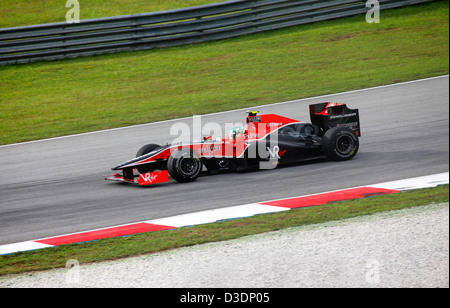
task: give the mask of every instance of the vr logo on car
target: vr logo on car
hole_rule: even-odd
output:
[[[269,147],[266,148],[272,158],[282,159],[281,158],[285,155],[287,151],[286,149],[282,149],[278,146],[274,146],[273,149],[269,149],[271,148]]]
[[[155,174],[149,173],[145,173],[147,174],[142,174],[140,175],[145,182],[153,183],[154,180],[156,180],[158,176]]]
[[[141,185],[148,185],[160,183],[169,182],[169,175],[167,170],[164,170],[164,171],[157,172],[159,171],[144,173],[146,174],[140,174],[139,176],[139,180],[138,184]]]
[[[270,155],[272,158],[276,158],[281,159],[280,155],[279,154],[280,150],[279,146],[274,146],[272,150],[271,151],[270,147],[267,147],[268,152],[269,150]]]

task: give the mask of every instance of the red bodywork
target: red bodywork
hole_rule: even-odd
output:
[[[205,137],[203,141],[175,144],[162,151],[157,152],[153,155],[143,155],[142,159],[136,158],[122,165],[120,169],[130,168],[134,169],[149,163],[167,160],[176,150],[185,149],[191,149],[197,152],[201,157],[210,158],[239,158],[243,156],[250,143],[260,141],[283,126],[295,123],[302,123],[299,121],[273,114],[257,115],[247,117],[247,128],[243,135],[238,136],[234,139],[228,136],[219,140],[213,141],[209,136]],[[169,181],[169,175],[167,170],[161,171],[151,172],[139,175],[139,179],[134,179],[134,177],[125,177],[118,173],[104,179],[110,180],[134,183],[145,186]]]
[[[172,145],[165,150],[154,155],[125,166],[126,167],[138,167],[141,165],[160,160],[166,160],[172,155],[174,151],[186,148],[190,148],[200,154],[200,156],[207,158],[213,157],[220,158],[240,158],[248,147],[249,143],[258,141],[265,138],[268,135],[274,132],[284,125],[302,122],[273,114],[268,114],[247,118],[247,128],[244,135],[240,135],[235,139],[231,139],[227,137],[215,142],[206,137],[204,141],[200,142],[194,142],[186,144],[180,144]]]

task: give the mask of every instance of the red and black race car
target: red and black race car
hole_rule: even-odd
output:
[[[137,153],[136,158],[120,164],[111,169],[122,171],[104,179],[146,185],[168,182],[170,177],[179,182],[190,182],[196,180],[205,168],[206,172],[251,169],[274,169],[278,164],[290,163],[325,156],[333,160],[341,161],[351,159],[357,154],[359,146],[359,138],[361,134],[358,109],[349,109],[345,104],[333,103],[310,104],[310,113],[311,123],[307,123],[274,114],[259,115],[257,111],[248,112],[246,127],[235,127],[227,137],[214,140],[209,136],[205,137],[200,141],[185,142],[164,145],[148,144],[142,147]]]

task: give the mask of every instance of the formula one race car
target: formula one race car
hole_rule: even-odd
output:
[[[281,164],[290,163],[318,157],[326,156],[330,159],[340,161],[352,159],[358,153],[360,132],[359,109],[349,109],[345,104],[331,103],[310,104],[310,113],[311,123],[307,123],[274,114],[259,115],[256,111],[247,112],[246,127],[234,127],[227,137],[214,139],[210,136],[204,137],[202,141],[183,142],[164,145],[148,144],[142,147],[137,153],[136,158],[120,164],[111,169],[122,171],[104,179],[146,185],[168,182],[170,177],[179,182],[190,182],[196,180],[205,167],[207,172],[216,171],[242,170],[251,168],[260,169],[272,169]]]

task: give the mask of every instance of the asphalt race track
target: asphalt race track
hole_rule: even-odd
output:
[[[345,103],[351,108],[359,108],[360,112],[362,135],[359,154],[353,160],[345,162],[333,162],[322,159],[272,170],[204,176],[192,183],[184,184],[172,182],[151,187],[141,187],[104,181],[104,177],[113,174],[110,167],[134,157],[138,149],[144,144],[172,142],[178,135],[169,135],[172,125],[182,122],[192,126],[193,118],[171,121],[0,147],[0,245],[112,226],[211,209],[303,195],[449,171],[449,77],[445,76],[418,81],[283,103],[256,108],[262,113],[274,113],[309,122],[309,104],[327,101]],[[224,127],[225,123],[245,122],[245,109],[256,109],[251,107],[241,110],[202,116],[202,124],[216,122]]]

